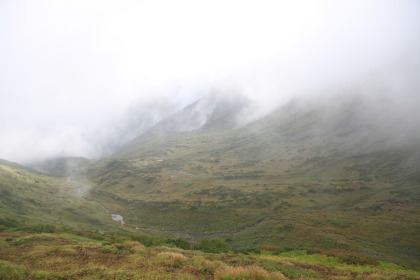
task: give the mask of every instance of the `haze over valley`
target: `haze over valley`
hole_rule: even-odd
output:
[[[0,279],[322,279],[420,279],[420,129],[420,54],[420,4],[415,1],[261,1],[257,4],[249,1],[176,2],[46,1],[0,1]]]

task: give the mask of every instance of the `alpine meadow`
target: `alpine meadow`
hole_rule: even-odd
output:
[[[420,279],[420,55],[420,5],[416,0],[356,1],[165,1],[20,1],[0,2],[0,223],[0,279],[334,279]]]

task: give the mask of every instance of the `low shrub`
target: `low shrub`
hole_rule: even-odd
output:
[[[18,227],[20,224],[16,220],[8,218],[0,218],[0,231],[6,229]]]
[[[371,265],[375,266],[379,265],[379,261],[374,257],[365,254],[361,254],[356,252],[352,252],[344,250],[339,249],[335,249],[335,250],[330,251],[326,254],[329,256],[333,256],[338,258],[343,262],[347,264],[356,265]]]
[[[55,227],[52,225],[32,225],[34,226],[29,226],[23,227],[19,230],[21,230],[25,232],[32,233],[52,233],[55,231]]]
[[[221,261],[217,260],[209,260],[205,259],[201,256],[197,256],[193,257],[192,262],[196,267],[200,268],[199,270],[201,274],[214,276],[214,273],[218,270],[226,267],[226,264]]]
[[[266,251],[277,251],[281,249],[278,247],[270,246],[268,245],[265,244],[257,246],[258,249]]]
[[[0,279],[27,279],[29,275],[26,273],[26,269],[25,266],[21,265],[14,264],[3,260],[0,260]]]
[[[245,279],[254,280],[261,280],[270,279],[274,280],[281,279],[287,279],[282,273],[276,272],[270,273],[263,269],[257,266],[247,266],[245,267],[228,267],[218,271],[215,274],[215,279],[224,280],[247,280]]]
[[[106,254],[115,254],[119,253],[119,249],[112,245],[105,245],[103,246],[101,251]]]
[[[108,244],[104,244],[102,248],[102,252],[105,253],[110,253],[114,254],[119,253],[135,253],[136,251],[134,247],[140,247],[141,249],[141,244],[140,244],[137,242],[124,242],[126,243]]]
[[[128,235],[128,238],[133,241],[137,241],[147,247],[158,246],[163,245],[166,243],[166,239],[158,237],[155,237],[143,234],[130,234],[132,235]]]
[[[194,249],[204,251],[202,252],[209,253],[226,253],[230,251],[230,245],[227,243],[219,239],[201,239],[199,244],[198,242],[198,244],[194,246]]]
[[[175,268],[180,268],[186,262],[187,258],[183,255],[179,253],[169,252],[162,252],[157,255],[160,260],[161,258],[163,264],[170,267]]]
[[[177,239],[169,239],[165,242],[168,244],[172,244],[178,248],[185,249],[183,250],[187,250],[191,249],[191,247],[190,243],[186,241],[179,238]]]
[[[308,249],[307,251],[306,249],[306,254],[308,255],[321,254],[322,252],[320,250],[316,249]]]
[[[345,255],[340,257],[341,260],[348,264],[357,265],[371,265],[375,266],[379,265],[379,263],[377,259],[371,256],[357,253],[349,253]]]

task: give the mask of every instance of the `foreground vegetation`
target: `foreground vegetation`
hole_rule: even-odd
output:
[[[169,239],[129,233],[103,233],[79,231],[67,229],[46,233],[30,233],[22,231],[0,231],[0,279],[420,279],[420,272],[407,270],[397,265],[379,261],[369,256],[341,251],[295,250],[282,251],[277,248],[266,246],[245,250],[234,250],[227,244],[217,239],[203,240],[194,246],[180,239]]]

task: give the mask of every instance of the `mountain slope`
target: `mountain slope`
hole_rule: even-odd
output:
[[[222,130],[231,129],[238,125],[239,119],[246,109],[250,102],[245,96],[237,94],[230,94],[226,96],[219,92],[204,97],[167,118],[161,121],[121,149],[122,150],[129,150],[157,138],[178,133],[208,130]]]
[[[118,225],[95,203],[84,200],[78,195],[76,187],[69,183],[65,177],[49,175],[40,172],[5,160],[0,160],[0,229],[10,228],[21,229],[43,226],[56,227],[54,228],[71,227],[78,229],[93,230],[114,230],[118,229]]]
[[[413,266],[419,266],[420,247],[417,240],[420,228],[418,223],[420,191],[420,144],[416,121],[388,110],[388,101],[372,103],[361,96],[353,96],[346,99],[333,99],[292,102],[262,119],[240,127],[180,131],[176,130],[150,138],[150,134],[141,137],[120,152],[85,169],[83,176],[95,186],[88,195],[123,216],[127,224],[161,235],[177,235],[193,241],[205,237],[220,237],[237,247],[267,244],[282,247],[337,249],[350,249]],[[225,123],[233,121],[227,115]],[[182,120],[182,113],[174,118]]]

